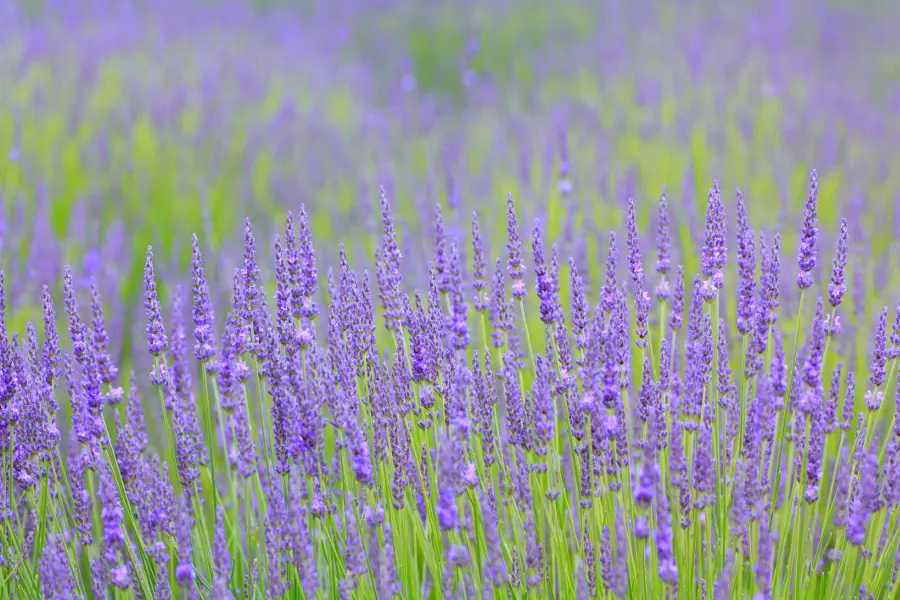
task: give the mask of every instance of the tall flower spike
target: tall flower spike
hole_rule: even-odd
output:
[[[704,241],[701,251],[701,268],[702,274],[706,277],[712,277],[715,273],[716,231],[716,211],[714,189],[708,191]]]
[[[533,239],[532,244],[533,258],[535,266],[536,290],[540,303],[540,313],[542,322],[546,325],[551,325],[555,319],[555,312],[553,282],[550,275],[545,261],[543,241],[541,236],[540,225],[536,222],[533,231]]]
[[[664,276],[668,273],[671,265],[670,255],[671,241],[669,228],[667,198],[666,187],[663,185],[660,196],[658,210],[657,237],[657,255],[656,268],[657,272]]]
[[[890,337],[891,346],[888,352],[888,358],[893,359],[900,358],[900,302],[898,302],[895,309],[895,316]]]
[[[629,268],[632,279],[636,284],[644,278],[642,258],[639,239],[637,231],[635,206],[633,198],[629,198],[627,225],[627,235],[628,257]]]
[[[587,326],[588,316],[588,309],[585,297],[583,280],[580,276],[576,267],[574,259],[570,258],[569,263],[572,303],[572,329],[575,336],[579,338]]]
[[[115,381],[118,370],[109,356],[109,338],[106,328],[102,302],[100,296],[99,286],[95,278],[91,278],[90,285],[92,316],[92,345],[100,379],[103,384],[110,384]]]
[[[812,286],[813,282],[811,272],[816,264],[816,245],[818,232],[817,223],[817,174],[814,168],[809,177],[808,197],[804,209],[804,215],[798,259],[800,271],[797,278],[797,284],[801,290],[805,290]]]
[[[831,280],[828,287],[829,295],[829,303],[835,308],[841,304],[843,296],[846,292],[845,277],[845,270],[847,265],[848,249],[848,224],[846,218],[842,218],[836,255],[833,261],[833,266]]]
[[[157,293],[153,262],[153,250],[148,245],[144,274],[144,303],[147,319],[146,332],[147,330],[148,347],[150,354],[156,357],[168,347],[168,341],[163,324],[159,299]]]
[[[677,332],[680,328],[683,320],[684,300],[684,270],[682,265],[677,265],[673,284],[672,313],[670,317],[669,326],[673,333]]]
[[[507,247],[507,270],[512,282],[512,294],[514,298],[519,299],[524,298],[526,291],[524,281],[524,265],[521,254],[521,243],[519,235],[514,203],[512,195],[508,193],[507,206],[507,234],[508,238]]]
[[[459,350],[463,350],[468,346],[470,337],[467,322],[468,303],[464,300],[460,268],[460,259],[458,249],[455,243],[451,242],[446,260],[446,277],[448,281],[451,298],[452,316],[451,330],[453,335],[452,346]]]
[[[252,324],[255,320],[259,301],[259,271],[256,254],[255,240],[253,235],[251,222],[249,217],[245,220],[244,231],[244,243],[242,276],[243,280],[244,302],[242,309],[242,318],[248,323]]]
[[[314,248],[305,206],[301,204],[297,217],[298,227],[298,251],[299,274],[292,290],[292,309],[295,317],[303,317],[310,320],[317,318],[319,310],[315,300],[318,273],[316,265],[316,253]]]
[[[614,232],[610,231],[609,236],[608,254],[606,264],[606,275],[605,284],[602,289],[602,294],[601,303],[603,308],[607,313],[611,313],[615,309],[617,288],[616,275],[617,260],[616,237]]]
[[[439,290],[442,294],[450,292],[450,284],[448,274],[447,242],[440,203],[435,206],[435,212],[433,228],[434,260],[435,271],[436,271]]]
[[[45,381],[48,385],[52,386],[54,380],[59,374],[60,350],[60,343],[58,333],[56,326],[56,316],[54,310],[52,297],[47,286],[43,286],[42,296],[43,306],[44,342],[42,355]]]
[[[824,358],[825,334],[825,323],[824,308],[821,296],[817,302],[813,323],[812,331],[808,342],[809,346],[803,373],[804,381],[809,388],[814,389],[818,388],[821,384],[821,375],[822,365]]]
[[[192,294],[193,298],[192,315],[194,326],[194,336],[195,340],[194,351],[195,358],[202,363],[209,361],[215,354],[215,349],[213,345],[213,329],[215,321],[207,282],[205,276],[203,261],[198,237],[195,233],[192,237]]]
[[[880,314],[876,328],[872,359],[871,375],[869,381],[874,387],[878,388],[884,383],[886,372],[885,368],[888,359],[887,338],[887,307],[884,307]]]
[[[486,270],[487,266],[485,258],[483,243],[480,233],[477,217],[477,213],[473,210],[471,230],[473,255],[472,256],[472,265],[473,287],[475,291],[474,309],[479,312],[484,312],[487,308],[489,304],[489,299],[484,291],[487,285],[486,281],[487,275]]]
[[[402,256],[397,240],[393,219],[385,190],[383,186],[379,189],[379,197],[382,214],[382,242],[380,250],[376,256],[376,274],[378,279],[380,299],[384,310],[385,327],[390,331],[398,331],[402,314],[400,261]]]

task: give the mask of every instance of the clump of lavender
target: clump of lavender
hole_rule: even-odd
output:
[[[845,294],[848,224],[842,220],[831,280],[816,287],[817,181],[813,171],[801,238],[799,286],[817,297],[815,312],[807,316],[782,292],[780,238],[755,234],[741,191],[737,191],[736,264],[728,264],[724,203],[717,181],[707,196],[706,226],[698,252],[682,246],[677,255],[699,254],[699,274],[674,261],[665,188],[656,209],[656,294],[648,293],[637,202],[629,202],[625,231],[604,231],[605,278],[589,286],[591,263],[552,238],[551,218],[532,229],[530,258],[523,252],[515,203],[507,196],[505,248],[492,257],[475,215],[459,234],[457,207],[438,211],[426,259],[408,241],[381,188],[380,238],[336,247],[338,262],[320,286],[309,218],[303,206],[267,244],[247,220],[232,282],[223,281],[204,262],[199,235],[190,240],[190,296],[181,294],[185,282],[146,254],[143,297],[149,355],[118,356],[106,316],[117,303],[90,284],[90,318],[82,317],[74,270],[65,268],[62,285],[69,341],[59,341],[50,285],[41,291],[43,338],[32,323],[16,333],[0,288],[0,481],[0,526],[4,526],[1,567],[15,597],[262,597],[351,598],[440,597],[793,598],[824,590],[836,597],[894,597],[900,467],[896,402],[883,402],[896,384],[900,320],[888,331],[888,308],[879,313],[871,335],[871,363],[854,354],[869,348],[831,321]],[[863,413],[854,392],[861,368],[869,383]],[[617,240],[624,232],[627,279],[620,278]],[[116,387],[118,364],[134,369],[126,390]],[[157,287],[157,265],[165,277],[166,318]],[[739,277],[731,293],[724,283],[732,269]],[[560,281],[559,262],[567,259],[569,274]]]

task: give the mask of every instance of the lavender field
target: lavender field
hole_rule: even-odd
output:
[[[0,599],[241,598],[453,598],[900,599],[900,169],[900,10],[888,1],[765,0],[747,3],[557,0],[312,0],[276,1],[0,0]]]

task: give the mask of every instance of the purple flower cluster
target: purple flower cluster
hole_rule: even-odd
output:
[[[4,547],[4,561],[25,559],[20,582],[33,592],[59,596],[108,595],[219,597],[303,593],[304,597],[502,596],[509,591],[537,596],[649,594],[654,597],[776,597],[780,590],[820,586],[888,593],[898,546],[893,515],[900,498],[900,425],[885,427],[881,419],[900,359],[900,316],[889,333],[886,307],[875,324],[866,413],[857,413],[855,361],[843,357],[842,337],[827,314],[824,288],[811,315],[782,317],[780,237],[755,236],[741,191],[736,192],[737,277],[733,298],[726,298],[725,204],[716,182],[710,190],[699,274],[674,263],[665,190],[656,212],[656,294],[648,293],[637,204],[629,201],[625,235],[629,280],[620,280],[616,232],[609,232],[605,280],[594,289],[575,256],[569,258],[567,284],[560,282],[561,251],[538,221],[532,231],[530,258],[523,253],[512,196],[508,197],[505,258],[495,256],[489,285],[487,250],[474,214],[470,240],[461,239],[440,208],[435,215],[426,289],[417,292],[415,265],[405,265],[387,194],[380,190],[381,238],[372,250],[377,288],[370,291],[367,265],[346,245],[337,246],[337,264],[320,283],[308,216],[302,207],[267,244],[258,244],[250,220],[245,221],[243,251],[225,307],[215,301],[219,281],[207,276],[198,235],[192,238],[189,297],[175,279],[161,302],[152,251],[146,254],[144,300],[149,356],[114,359],[98,284],[90,283],[91,321],[82,321],[72,269],[64,271],[63,290],[70,345],[59,342],[50,288],[42,289],[43,341],[34,325],[26,324],[24,342],[0,319],[0,422],[8,455],[2,513],[6,522],[23,522],[26,544]],[[815,265],[815,188],[812,184],[799,265],[804,286]],[[848,224],[843,220],[827,300],[834,310],[843,298]],[[117,361],[133,368],[126,390],[117,386]],[[734,320],[718,314],[733,299]],[[793,338],[781,328],[795,317]]]

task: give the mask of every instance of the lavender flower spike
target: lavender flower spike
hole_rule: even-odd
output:
[[[661,190],[658,209],[657,238],[657,260],[655,265],[657,272],[665,277],[669,270],[671,265],[670,252],[671,244],[668,217],[667,195],[665,185]]]
[[[841,304],[843,296],[846,292],[845,277],[845,271],[847,263],[848,249],[848,224],[846,218],[842,218],[838,243],[835,259],[833,261],[833,266],[831,280],[828,287],[829,295],[829,303],[835,308]]]
[[[148,347],[150,354],[156,357],[168,348],[168,341],[162,319],[160,304],[157,293],[153,263],[153,250],[148,245],[144,274],[144,305],[147,317],[147,324],[146,328],[148,343]]]
[[[507,233],[508,237],[507,248],[508,259],[507,260],[507,269],[512,282],[512,294],[514,298],[519,299],[523,298],[526,294],[525,284],[523,280],[524,276],[524,265],[521,254],[521,244],[512,194],[508,194],[507,205]]]
[[[802,229],[798,260],[800,271],[797,278],[797,285],[802,291],[811,287],[813,283],[811,272],[816,264],[816,245],[818,232],[817,223],[817,197],[818,191],[816,170],[812,169],[809,180],[808,197],[804,209],[804,219]]]
[[[887,318],[888,310],[885,306],[880,313],[876,328],[872,360],[871,375],[869,379],[870,383],[877,388],[881,386],[884,382],[886,373],[886,366],[888,358],[887,337]]]
[[[195,358],[200,362],[206,363],[216,354],[213,345],[213,328],[215,320],[212,307],[208,285],[205,277],[203,261],[200,249],[198,237],[195,233],[192,237],[192,290],[193,300],[192,317],[194,324],[194,336],[195,340],[194,351]]]

